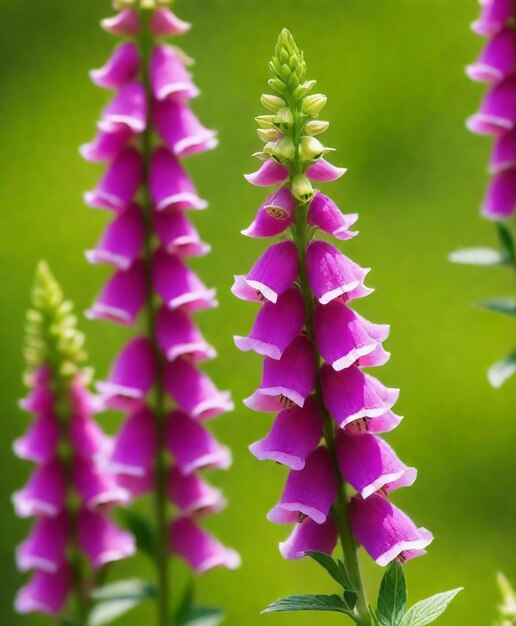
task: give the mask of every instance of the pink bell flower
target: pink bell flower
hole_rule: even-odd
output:
[[[126,42],[121,44],[116,48],[107,63],[102,68],[89,71],[92,80],[97,86],[109,89],[119,89],[126,83],[134,80],[139,70],[140,62],[140,57],[138,47],[132,42]]]
[[[18,458],[31,461],[40,464],[44,464],[48,463],[54,458],[59,439],[60,430],[58,421],[52,416],[41,413],[23,436],[16,440],[13,444],[13,448],[14,452]]]
[[[226,505],[226,501],[221,491],[210,485],[204,481],[195,473],[185,475],[174,465],[170,470],[168,480],[168,492],[169,498],[178,508],[183,514],[188,515],[194,514],[198,517],[204,515],[217,513],[223,510]]]
[[[159,7],[153,12],[150,25],[152,33],[157,36],[164,37],[184,34],[190,30],[191,26],[190,24],[180,19],[170,10],[164,7]]]
[[[31,580],[19,591],[15,601],[15,607],[17,612],[23,614],[35,612],[56,616],[62,613],[72,586],[73,575],[69,566],[65,565],[54,574],[38,570],[35,572]]]
[[[66,496],[66,481],[63,469],[60,462],[56,459],[49,463],[38,467],[30,477],[25,487],[13,495],[13,502],[17,516],[24,518],[39,515],[43,515],[51,517],[55,517],[63,510]]]
[[[303,558],[307,552],[312,551],[325,553],[331,555],[337,543],[338,537],[338,529],[333,517],[330,513],[323,524],[318,524],[308,517],[301,522],[295,525],[293,530],[288,538],[279,544],[280,553],[287,560]]]
[[[102,112],[101,119],[98,123],[98,128],[105,132],[112,132],[116,130],[121,126],[127,127],[135,134],[143,132],[147,124],[147,109],[145,93],[143,85],[137,81],[133,81],[122,86],[113,99]]]
[[[103,505],[126,504],[129,500],[129,495],[127,491],[118,485],[114,476],[103,471],[95,464],[91,460],[75,457],[73,465],[73,479],[74,487],[81,499],[83,503],[87,508],[94,509]]]
[[[484,50],[477,61],[466,68],[467,74],[472,80],[491,83],[497,82],[505,78],[513,72],[516,68],[516,43],[514,33],[514,29],[510,27],[506,27],[495,35],[487,44]]]
[[[358,217],[357,213],[347,215],[343,214],[334,202],[328,197],[319,192],[315,196],[310,205],[308,212],[307,219],[309,224],[318,228],[323,232],[343,241],[347,240],[359,233],[348,230],[357,221]]]
[[[190,317],[181,310],[169,310],[164,307],[159,310],[156,322],[156,333],[159,346],[169,361],[173,361],[180,357],[187,357],[195,362],[199,362],[209,359],[215,358],[216,352],[214,348],[207,343],[199,329],[193,322]]]
[[[256,217],[250,226],[247,229],[240,231],[245,235],[252,238],[262,238],[275,236],[284,232],[292,223],[296,206],[295,201],[288,187],[281,187],[269,196],[260,207]]]
[[[482,210],[483,215],[493,220],[508,219],[516,213],[516,169],[508,169],[495,176],[492,180],[487,191]]]
[[[257,172],[245,175],[246,180],[253,185],[261,187],[264,186],[270,186],[285,183],[289,177],[288,169],[284,166],[271,159],[267,159],[261,166]]]
[[[315,181],[322,182],[332,182],[337,180],[343,176],[346,173],[347,169],[334,166],[324,159],[321,158],[308,168],[307,173],[308,178]]]
[[[99,569],[109,563],[115,562],[134,555],[136,551],[135,540],[131,533],[120,529],[107,517],[100,513],[83,508],[79,513],[77,526],[79,544],[86,555],[94,569]]]
[[[515,128],[516,120],[516,76],[511,76],[501,82],[494,85],[486,95],[481,105],[479,112],[470,117],[467,121],[467,126],[471,132],[479,134],[487,134],[500,135]]]
[[[55,517],[40,517],[36,522],[28,538],[19,545],[16,551],[16,561],[19,572],[23,572],[33,569],[40,570],[54,575],[66,562],[66,553],[70,530],[68,517],[65,512]]]
[[[514,8],[511,0],[490,0],[482,3],[481,17],[471,24],[472,30],[480,36],[491,37],[495,35],[503,28],[513,15]]]
[[[490,174],[495,175],[510,169],[516,169],[516,129],[497,137],[491,157],[489,167]]]
[[[110,458],[109,467],[115,473],[138,477],[142,477],[152,471],[154,461],[158,448],[158,435],[155,416],[149,408],[144,406],[129,416],[116,438],[113,451]]]
[[[133,36],[138,34],[140,29],[140,19],[138,13],[131,9],[124,9],[112,17],[101,20],[101,25],[103,29],[112,34],[126,36]]]
[[[168,254],[180,257],[203,256],[207,254],[211,251],[211,246],[203,242],[200,237],[198,232],[192,223],[182,211],[177,210],[173,211],[156,213],[154,223],[154,228],[157,235]]]
[[[85,160],[93,162],[110,162],[116,159],[118,156],[127,145],[134,133],[128,126],[120,126],[109,132],[99,130],[92,141],[81,146],[79,150],[80,154]]]
[[[150,69],[150,76],[152,91],[155,98],[160,101],[170,98],[184,100],[194,98],[199,95],[199,91],[192,81],[191,75],[186,69],[180,57],[177,52],[172,46],[164,45],[160,45],[155,47],[152,53]]]

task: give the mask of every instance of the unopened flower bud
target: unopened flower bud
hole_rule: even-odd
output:
[[[140,0],[140,5],[142,9],[147,10],[152,10],[157,8],[157,1],[155,0]]]
[[[308,135],[313,136],[319,135],[323,133],[328,129],[329,125],[329,121],[315,120],[310,120],[305,126],[304,132]]]
[[[325,148],[319,140],[311,136],[306,136],[306,135],[301,138],[299,153],[301,160],[308,161],[314,161],[320,159],[323,155],[326,150]]]
[[[263,115],[255,117],[255,120],[260,128],[266,129],[275,127],[274,126],[274,121],[276,117],[275,115]]]
[[[303,113],[307,115],[313,116],[318,115],[327,103],[327,97],[322,94],[315,94],[306,97],[303,102],[302,109]]]
[[[283,138],[276,142],[270,150],[270,154],[273,159],[279,163],[284,163],[294,158],[295,154],[295,147],[293,142],[291,138],[287,137],[283,137]]]
[[[311,183],[309,179],[304,175],[298,175],[293,178],[292,184],[292,191],[295,198],[300,202],[304,204],[308,202],[312,199],[314,195],[314,191]]]
[[[274,119],[274,126],[281,130],[286,131],[290,130],[292,128],[294,121],[293,114],[289,108],[285,107],[285,108],[280,109]]]
[[[123,9],[135,6],[136,2],[136,0],[113,0],[113,8],[116,10],[123,10]]]
[[[261,102],[264,107],[276,113],[278,111],[286,105],[285,101],[280,97],[268,94],[263,94],[261,97]]]
[[[278,141],[281,137],[281,135],[276,128],[270,128],[266,129],[258,128],[257,131],[258,136],[265,142],[273,142]]]

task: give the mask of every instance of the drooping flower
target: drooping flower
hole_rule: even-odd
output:
[[[207,287],[188,265],[189,257],[208,254],[210,246],[203,242],[191,219],[192,212],[208,207],[184,167],[183,158],[213,149],[217,144],[216,132],[204,127],[191,109],[191,100],[200,94],[188,67],[191,61],[179,48],[168,44],[164,38],[184,34],[190,27],[167,8],[168,2],[149,0],[117,1],[118,15],[102,23],[106,31],[129,38],[120,44],[103,68],[92,73],[94,83],[115,91],[102,113],[95,139],[80,150],[87,159],[107,161],[107,169],[96,189],[84,196],[88,205],[116,213],[96,248],[86,255],[91,262],[114,264],[116,271],[89,312],[90,317],[132,326],[143,311],[146,319],[144,331],[131,339],[116,359],[106,380],[97,386],[104,405],[127,412],[126,420],[116,438],[107,465],[133,497],[152,491],[157,503],[157,535],[161,540],[157,557],[159,603],[162,608],[169,604],[167,575],[170,552],[187,560],[198,573],[219,565],[238,566],[238,555],[220,545],[193,522],[199,515],[221,511],[224,501],[222,494],[199,477],[199,470],[210,467],[227,468],[231,462],[230,451],[216,442],[203,423],[234,408],[229,393],[219,391],[210,378],[199,370],[199,363],[216,355],[197,327],[192,314],[216,306],[215,291]],[[92,546],[90,550],[102,559],[102,547]],[[170,502],[180,511],[171,519]]]
[[[27,381],[30,391],[29,396],[19,404],[26,410],[34,414],[35,421],[26,434],[14,443],[15,455],[37,464],[26,485],[12,496],[17,515],[37,518],[29,537],[18,546],[15,559],[21,572],[35,570],[32,580],[20,590],[15,603],[17,611],[24,613],[35,611],[55,615],[62,615],[70,592],[77,593],[78,603],[84,603],[83,590],[79,589],[72,573],[70,559],[82,554],[88,558],[92,571],[134,554],[136,545],[131,534],[116,527],[107,514],[110,506],[128,501],[129,494],[115,482],[114,477],[102,469],[102,461],[110,447],[110,442],[94,421],[95,401],[88,389],[89,375],[82,365],[85,355],[82,349],[84,338],[76,329],[71,304],[63,300],[61,291],[45,264],[39,264],[32,302],[33,309],[28,314],[28,335],[26,353],[29,369]],[[91,572],[90,585],[95,580]]]
[[[244,351],[252,350],[264,357],[262,382],[244,404],[255,411],[278,412],[269,434],[249,447],[258,460],[272,460],[290,467],[283,495],[266,517],[276,524],[296,524],[289,538],[279,546],[286,559],[301,558],[307,551],[333,552],[340,534],[348,572],[352,572],[357,595],[357,623],[371,623],[356,565],[350,556],[357,540],[381,566],[395,559],[402,561],[422,553],[431,540],[430,532],[416,528],[406,515],[392,506],[385,497],[390,491],[414,483],[417,470],[406,466],[377,434],[391,431],[402,421],[392,410],[400,391],[386,386],[363,369],[384,364],[389,356],[382,345],[389,335],[389,326],[369,322],[352,308],[353,300],[367,296],[373,291],[363,284],[368,271],[341,253],[337,246],[316,234],[345,242],[357,233],[350,230],[357,219],[357,214],[344,215],[332,199],[313,188],[313,182],[338,180],[345,172],[323,158],[329,151],[314,137],[327,129],[328,123],[317,119],[327,100],[322,94],[310,94],[316,81],[305,81],[305,61],[288,31],[282,31],[271,66],[275,78],[269,81],[275,95],[262,95],[262,102],[273,114],[258,117],[258,135],[267,143],[259,156],[263,163],[259,171],[246,179],[259,186],[280,185],[262,204],[245,235],[256,237],[289,236],[271,245],[260,257],[248,274],[236,277],[232,291],[239,299],[262,304],[255,323],[248,336],[235,336],[236,346]],[[358,492],[348,504],[347,489]]]

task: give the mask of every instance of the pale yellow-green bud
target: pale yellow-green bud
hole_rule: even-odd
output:
[[[283,131],[287,131],[291,129],[293,125],[294,121],[293,114],[289,108],[286,107],[279,110],[274,120],[274,125],[279,129]]]
[[[307,115],[314,116],[318,115],[327,103],[327,97],[322,94],[315,94],[306,97],[303,102],[302,109],[303,113]]]
[[[307,135],[314,136],[319,135],[327,131],[329,127],[329,122],[320,120],[310,120],[305,126],[304,131]]]
[[[298,175],[293,178],[292,184],[292,191],[295,199],[304,204],[308,203],[312,199],[314,195],[314,191],[311,183],[309,179],[304,175]]]
[[[261,161],[266,161],[270,158],[269,154],[264,151],[259,151],[261,152],[256,152],[252,154],[252,156],[257,158]]]
[[[280,97],[269,94],[263,94],[261,97],[261,102],[264,107],[270,110],[275,113],[286,105],[285,101]]]
[[[275,142],[279,140],[282,136],[276,128],[270,128],[266,129],[258,128],[257,131],[258,136],[266,143],[271,142]]]
[[[113,0],[113,8],[116,10],[123,10],[123,9],[132,7],[136,5],[136,0]]]
[[[255,121],[256,121],[260,128],[266,129],[275,127],[274,126],[274,121],[276,117],[275,115],[263,115],[255,117]]]
[[[295,147],[293,142],[290,137],[284,137],[278,141],[269,149],[269,153],[273,159],[279,163],[284,163],[288,161],[293,159],[295,155]],[[265,151],[267,151],[267,147],[266,145]]]
[[[314,137],[304,135],[301,139],[299,151],[299,155],[301,160],[306,161],[314,161],[319,159],[322,157],[326,150],[322,143]]]

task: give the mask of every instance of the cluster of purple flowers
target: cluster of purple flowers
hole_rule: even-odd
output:
[[[308,550],[332,553],[343,526],[333,508],[347,483],[357,492],[345,506],[354,537],[381,566],[395,559],[403,561],[422,554],[433,537],[425,528],[419,528],[385,497],[395,489],[413,484],[417,470],[404,465],[380,435],[394,429],[402,419],[391,410],[398,398],[399,390],[388,388],[363,369],[383,365],[389,356],[382,346],[390,327],[369,322],[350,307],[351,302],[372,292],[363,284],[368,270],[357,265],[326,240],[313,237],[316,233],[342,242],[358,234],[350,230],[358,215],[344,215],[330,198],[311,187],[314,182],[335,182],[346,170],[332,166],[323,156],[329,151],[314,137],[327,129],[329,123],[316,119],[327,99],[321,94],[308,95],[316,81],[304,82],[304,60],[287,31],[283,31],[271,67],[275,76],[269,83],[278,95],[262,95],[262,102],[273,114],[258,117],[259,135],[267,144],[258,155],[264,163],[256,173],[247,176],[248,181],[259,186],[282,185],[264,201],[251,225],[242,234],[260,239],[284,234],[284,240],[271,245],[246,275],[236,276],[232,292],[240,299],[262,304],[250,335],[234,337],[237,346],[244,351],[251,350],[264,356],[263,375],[259,388],[244,403],[254,411],[278,413],[268,436],[249,447],[258,460],[270,459],[291,468],[281,499],[269,512],[268,519],[277,524],[295,524],[292,534],[279,547],[284,558],[301,558]]]
[[[513,0],[482,0],[481,16],[471,25],[474,32],[489,39],[478,60],[467,68],[468,75],[472,80],[489,83],[490,87],[477,113],[469,118],[468,127],[471,131],[480,134],[494,135],[496,139],[489,165],[489,171],[492,177],[483,205],[483,214],[490,219],[498,220],[510,218],[516,211],[516,32],[515,28],[516,8]]]
[[[207,288],[185,262],[188,257],[204,255],[211,249],[200,238],[187,214],[207,207],[182,165],[181,158],[213,149],[217,145],[216,132],[203,127],[188,105],[199,92],[187,68],[190,61],[181,50],[164,42],[162,38],[184,33],[190,27],[164,6],[153,9],[126,8],[101,23],[109,32],[126,37],[103,67],[90,73],[94,83],[116,93],[101,115],[96,137],[80,151],[87,160],[107,162],[107,170],[96,189],[84,195],[89,206],[114,212],[114,218],[95,249],[86,253],[90,262],[112,264],[115,272],[88,313],[90,317],[132,326],[142,310],[146,308],[147,326],[145,333],[132,339],[115,361],[108,380],[99,384],[99,392],[105,406],[126,411],[128,416],[115,442],[109,464],[123,486],[136,496],[153,490],[164,492],[177,511],[169,529],[169,546],[174,553],[184,558],[197,573],[219,565],[237,567],[240,557],[232,550],[225,548],[197,524],[200,516],[221,510],[226,504],[221,492],[200,479],[199,471],[208,468],[227,468],[231,462],[230,450],[219,444],[204,426],[204,422],[234,409],[229,393],[219,391],[197,365],[215,356],[215,351],[206,341],[192,319],[192,313],[216,307],[215,290]],[[153,389],[155,401],[149,397]]]

